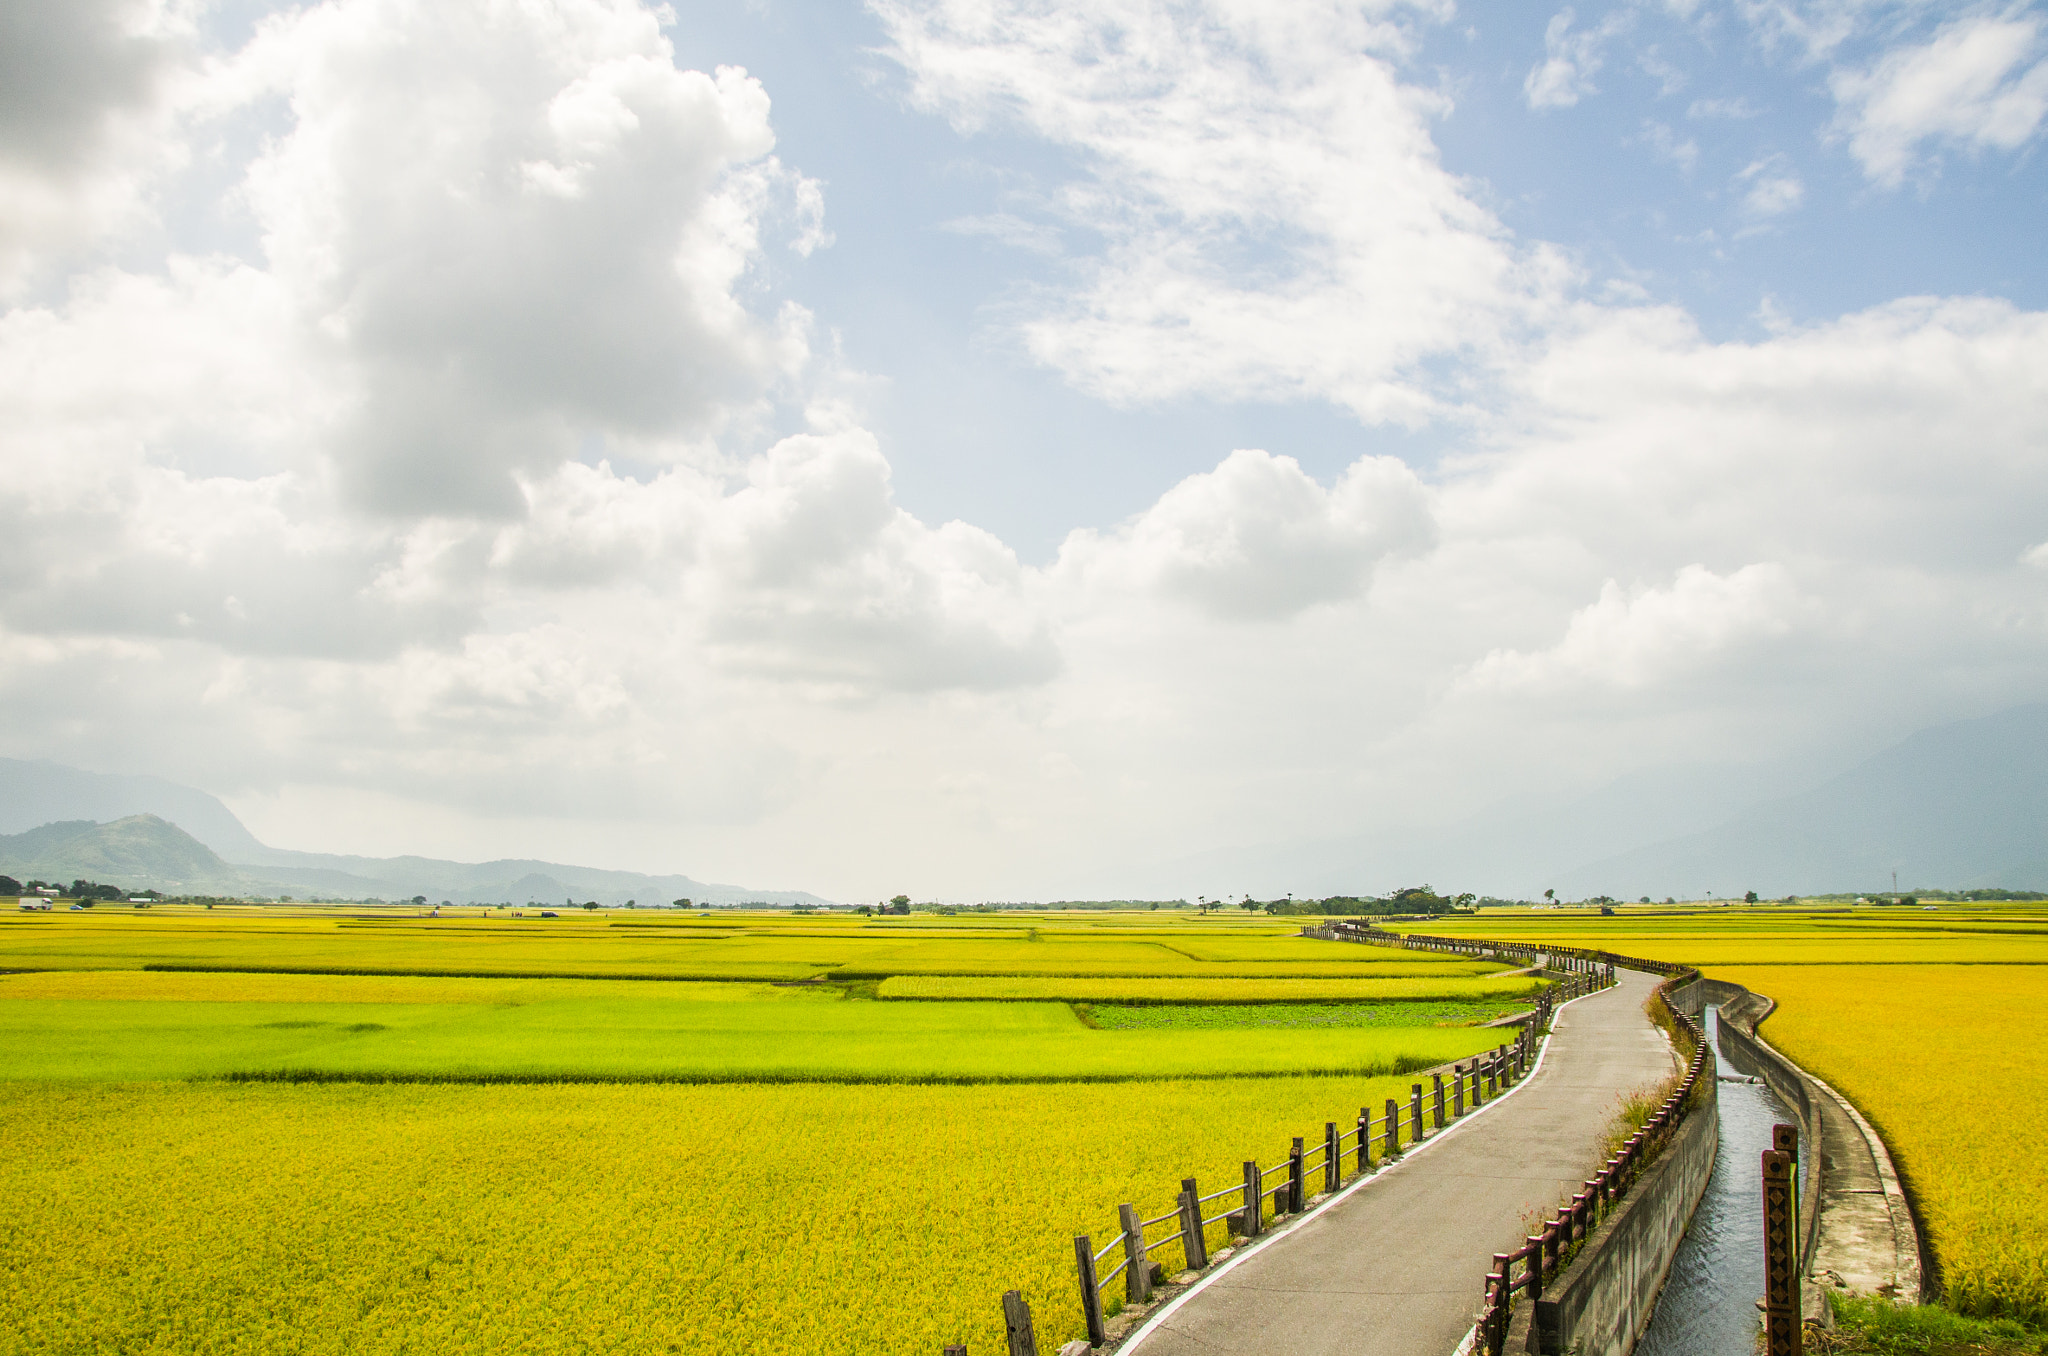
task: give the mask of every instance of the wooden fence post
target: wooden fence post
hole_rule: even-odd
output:
[[[1134,1207],[1128,1203],[1119,1205],[1119,1215],[1126,1259],[1126,1298],[1133,1303],[1145,1303],[1151,1296],[1151,1266],[1146,1250],[1142,1226]]]
[[[1244,1226],[1243,1233],[1246,1238],[1256,1238],[1261,1231],[1261,1171],[1256,1161],[1248,1161],[1243,1164],[1243,1220]]]
[[[1200,1199],[1195,1178],[1182,1180],[1181,1207],[1181,1219],[1186,1267],[1190,1270],[1200,1270],[1208,1266],[1208,1259]]]
[[[1324,1162],[1324,1188],[1326,1193],[1335,1193],[1341,1184],[1342,1170],[1340,1139],[1336,1123],[1326,1122]]]
[[[1397,1102],[1390,1097],[1385,1104],[1384,1157],[1391,1158],[1399,1153],[1399,1111]]]
[[[1291,1145],[1288,1181],[1288,1200],[1290,1213],[1299,1214],[1305,1206],[1305,1158],[1303,1137],[1293,1137]]]
[[[1445,1088],[1443,1075],[1437,1072],[1433,1077],[1433,1121],[1435,1129],[1442,1130],[1446,1124]]]
[[[1418,1083],[1411,1085],[1410,1123],[1411,1142],[1420,1143],[1424,1136],[1422,1109],[1422,1086]]]
[[[1358,1122],[1357,1170],[1361,1175],[1370,1170],[1371,1119],[1369,1109],[1361,1106]]]
[[[1791,1157],[1781,1151],[1762,1151],[1765,1263],[1765,1332],[1767,1356],[1800,1356],[1802,1345],[1797,1276],[1797,1246],[1792,1217]]]
[[[1038,1356],[1029,1305],[1023,1298],[1020,1291],[1012,1290],[1005,1293],[1002,1300],[1009,1356]]]
[[[1465,1113],[1465,1065],[1454,1065],[1453,1076],[1453,1095],[1452,1114],[1454,1119],[1462,1117]]]
[[[1100,1292],[1091,1240],[1086,1234],[1075,1237],[1075,1248],[1085,1324],[1090,1345],[1101,1346],[1105,1340]]]

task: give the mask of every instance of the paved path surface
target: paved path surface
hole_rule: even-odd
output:
[[[1599,1167],[1599,1142],[1623,1094],[1656,1084],[1678,1067],[1666,1039],[1646,1018],[1643,1007],[1659,978],[1622,969],[1617,986],[1562,1008],[1540,1068],[1509,1096],[1440,1133],[1398,1163],[1222,1268],[1122,1351],[1143,1356],[1285,1353],[1289,1356],[1451,1356],[1476,1318],[1491,1255],[1517,1247],[1534,1221],[1580,1185]]]

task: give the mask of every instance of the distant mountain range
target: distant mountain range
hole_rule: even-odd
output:
[[[2048,888],[2048,704],[1930,728],[1834,777],[1795,767],[1671,769],[1634,774],[1588,796],[1559,804],[1504,807],[1430,832],[1364,833],[1348,838],[1213,852],[1172,863],[1128,864],[1076,887],[1103,897],[1154,897],[1161,888],[1218,894],[1238,888],[1303,896],[1372,893],[1419,882],[1510,897],[1533,897],[1548,887],[1567,898],[1811,893],[1889,890],[1895,871],[1899,888]],[[0,836],[0,873],[54,880],[81,876],[125,887],[273,897],[539,902],[578,901],[824,904],[806,891],[773,891],[519,859],[470,864],[419,857],[373,858],[267,848],[211,795],[155,778],[104,776],[48,763],[0,759]]]
[[[539,903],[594,900],[603,905],[666,904],[679,897],[706,904],[822,905],[831,902],[805,891],[767,890],[699,881],[683,875],[649,875],[525,859],[507,859],[474,864],[419,857],[377,858],[291,851],[264,846],[216,797],[156,778],[96,774],[48,762],[0,759],[0,874],[68,883],[78,877],[132,889],[155,888],[170,893],[333,899],[426,897],[429,901]]]
[[[1561,873],[1554,884],[1575,897],[1597,892],[1623,897],[1712,891],[1724,897],[1753,888],[1766,896],[1843,890],[1888,891],[1895,872],[1899,888],[2040,888],[2048,885],[2048,705],[2029,705],[1983,718],[1929,728],[1800,794],[1766,800],[1700,832],[1671,837]]]
[[[1862,892],[1912,888],[2048,888],[2048,705],[2028,705],[1983,718],[1930,727],[1842,772],[1787,761],[1767,766],[1685,766],[1637,772],[1581,798],[1500,805],[1435,829],[1366,830],[1339,838],[1215,850],[1177,861],[1135,865],[1105,882],[1127,893],[1164,883],[1187,893],[1377,894],[1416,882],[1510,898],[1533,898],[1550,887],[1566,898],[1665,896]]]

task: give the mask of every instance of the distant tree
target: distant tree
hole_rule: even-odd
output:
[[[856,912],[865,917],[874,915],[872,906],[863,904],[857,908]]]
[[[630,898],[625,905],[629,910],[636,909],[636,901]]]
[[[1543,893],[1543,897],[1548,901],[1555,902],[1555,890],[1552,888],[1547,888]]]
[[[1647,896],[1642,896],[1639,901],[1642,905],[1648,905],[1652,903],[1651,898]]]
[[[1257,911],[1261,906],[1256,902],[1247,894],[1243,898],[1240,903],[1239,907],[1249,912]]]
[[[0,874],[0,895],[19,896],[24,892],[24,885],[10,876]]]
[[[901,894],[891,897],[889,903],[889,912],[899,915],[908,915],[910,911],[910,898],[906,895]]]
[[[424,906],[426,902],[425,896],[421,895],[415,895],[410,902],[416,906]]]
[[[672,906],[679,909],[687,909],[692,907],[692,901],[687,898],[680,898],[672,901]]]
[[[1758,903],[1758,893],[1754,890],[1750,890],[1745,893],[1744,899],[1746,903],[1753,904]]]
[[[599,907],[598,902],[594,900],[590,900],[583,903],[581,907],[588,911],[594,911]]]
[[[1151,910],[1156,911],[1159,909],[1160,905],[1157,901],[1153,901],[1150,906]]]

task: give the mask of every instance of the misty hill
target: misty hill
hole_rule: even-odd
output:
[[[177,825],[226,860],[252,861],[266,849],[222,802],[212,795],[156,777],[113,775],[89,772],[47,761],[0,758],[0,835],[16,834],[55,821],[84,821],[103,824],[141,814],[152,814]]]
[[[437,902],[551,902],[595,900],[604,905],[667,903],[680,897],[707,904],[823,905],[831,902],[805,891],[765,890],[701,881],[682,875],[652,875],[514,858],[476,864],[413,856],[383,858],[302,852],[266,847],[216,797],[155,777],[98,774],[43,761],[0,759],[0,873],[64,881],[84,877],[129,888],[153,887],[173,893],[361,899],[426,897]]]
[[[1707,829],[1620,853],[1562,874],[1555,884],[1568,895],[1738,894],[1752,888],[1767,896],[1798,892],[1889,890],[1894,870],[1901,888],[2048,887],[2048,705],[2032,705],[1973,720],[1929,728],[1808,791],[1756,806]]]
[[[155,888],[170,893],[234,895],[250,890],[253,882],[177,826],[153,814],[140,814],[101,824],[84,819],[49,823],[22,833],[0,837],[0,872],[23,879],[37,878],[63,884],[81,878],[132,889]]]

